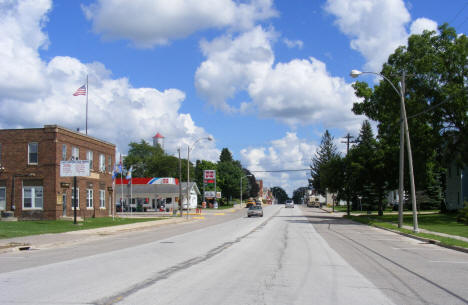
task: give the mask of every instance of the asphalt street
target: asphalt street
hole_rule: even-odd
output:
[[[246,218],[245,211],[139,232],[133,232],[78,244],[73,250],[68,247],[33,251],[26,253],[8,253],[0,254],[0,300],[0,304],[466,304],[468,297],[466,286],[468,272],[468,254],[430,245],[392,233],[346,221],[317,209],[302,208],[286,209],[282,206],[266,207],[264,218]],[[10,271],[3,265],[18,265]]]

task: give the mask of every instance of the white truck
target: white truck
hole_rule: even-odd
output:
[[[320,201],[319,196],[314,195],[310,195],[309,198],[307,205],[309,207],[316,207],[320,208],[321,206],[321,205]]]

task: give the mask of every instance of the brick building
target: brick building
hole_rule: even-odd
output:
[[[75,159],[90,161],[90,177],[77,177],[78,208],[77,215],[83,217],[99,217],[111,215],[112,199],[112,171],[115,155],[115,145],[56,125],[46,125],[42,128],[18,129],[8,129],[0,130],[0,211],[14,211],[14,215],[20,219],[58,219],[65,216],[73,216],[72,200],[73,196],[73,177],[60,177],[60,161]]]

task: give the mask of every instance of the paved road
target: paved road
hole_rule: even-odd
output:
[[[47,262],[0,273],[0,304],[239,304],[419,304],[423,301],[434,300],[433,304],[465,304],[468,293],[458,287],[466,282],[468,260],[466,254],[444,249],[427,251],[419,249],[433,245],[421,245],[416,241],[372,228],[352,224],[324,213],[301,208],[287,209],[277,206],[265,208],[265,218],[233,217],[220,223],[186,230],[181,234],[170,234],[165,238],[150,240],[145,239],[121,249],[115,246],[93,255],[87,252],[83,256],[60,260],[55,263]],[[37,254],[32,251],[28,258],[12,253],[0,255],[1,266],[6,263],[15,264],[22,260],[34,261]],[[386,285],[395,281],[402,286],[408,285],[412,295],[407,292],[397,296]],[[415,269],[398,260],[401,266],[395,266],[393,255],[402,258],[404,252],[407,260],[416,260],[421,266]],[[452,264],[432,271],[426,270],[448,259]],[[121,239],[108,238],[116,245],[122,243]],[[430,278],[426,273],[419,274],[419,268],[425,272],[433,273]],[[55,249],[54,256],[58,257],[61,249]],[[432,285],[432,289],[426,289],[425,285]],[[456,281],[463,280],[460,284],[451,283]],[[420,288],[425,295],[421,298]],[[363,241],[366,236],[371,241]]]
[[[319,209],[303,207],[303,212],[308,221],[313,223],[315,229],[331,248],[341,255],[349,264],[371,281],[397,304],[468,304],[468,254],[425,243],[383,230],[359,224],[346,220],[325,212]]]

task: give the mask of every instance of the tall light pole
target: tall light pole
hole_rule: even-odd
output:
[[[403,191],[404,165],[404,138],[406,138],[407,145],[408,161],[410,178],[411,194],[413,217],[413,230],[415,233],[419,232],[417,214],[415,187],[413,169],[412,154],[409,135],[409,130],[407,120],[404,97],[405,95],[405,72],[403,72],[400,85],[400,90],[398,90],[390,80],[382,74],[374,72],[363,72],[356,70],[352,70],[350,74],[351,77],[355,78],[362,74],[372,74],[380,76],[387,81],[400,97],[401,102],[400,109],[400,139],[399,184],[399,220],[398,227],[402,228],[403,222],[403,199],[404,195]]]
[[[240,181],[240,206],[242,209],[242,179],[244,178],[254,176],[250,174],[250,175],[241,176]]]
[[[203,137],[196,140],[191,146],[187,146],[187,211],[186,215],[188,219],[189,209],[189,188],[190,178],[189,174],[190,166],[190,150],[194,148],[197,143],[202,140],[206,140],[211,141],[214,139],[210,136],[206,137]],[[215,193],[216,195],[216,191],[215,189]],[[182,215],[182,211],[181,209],[181,213]]]

